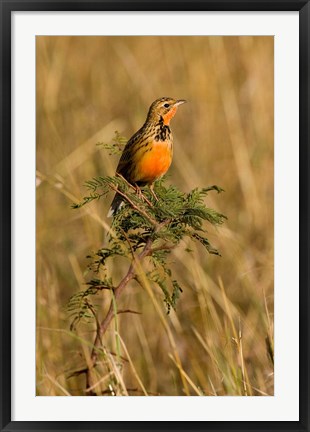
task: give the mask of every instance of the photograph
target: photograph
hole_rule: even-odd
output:
[[[35,36],[36,133],[36,348],[35,396],[274,396],[274,36],[40,36]]]

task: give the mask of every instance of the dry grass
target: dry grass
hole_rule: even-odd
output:
[[[169,181],[184,190],[216,184],[224,188],[226,193],[207,198],[207,204],[228,216],[228,222],[218,230],[210,229],[210,239],[221,252],[221,258],[207,254],[198,246],[190,256],[180,247],[173,254],[173,264],[184,291],[178,303],[176,312],[166,315],[160,291],[152,286],[141,287],[133,283],[125,289],[120,308],[140,311],[141,315],[123,314],[112,324],[105,338],[106,357],[98,373],[95,391],[111,394],[210,395],[273,395],[273,365],[268,353],[266,340],[273,344],[273,37],[37,37],[37,395],[84,395],[85,376],[68,377],[70,373],[85,366],[89,360],[94,333],[91,327],[81,328],[78,333],[71,333],[64,309],[69,297],[82,288],[85,281],[86,255],[102,245],[109,222],[106,216],[110,202],[99,201],[80,210],[70,210],[71,203],[82,198],[84,181],[98,175],[113,175],[118,157],[110,156],[95,144],[99,141],[110,142],[116,130],[128,137],[142,125],[151,102],[158,97],[167,96],[187,99],[189,103],[181,107],[172,125],[175,143],[174,159]],[[126,267],[125,262],[114,262],[110,273],[120,276]],[[106,310],[109,301],[107,296],[102,300],[102,310]]]

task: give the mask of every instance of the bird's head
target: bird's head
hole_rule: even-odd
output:
[[[177,110],[178,106],[186,102],[185,100],[176,100],[172,98],[168,97],[162,97],[162,98],[155,100],[150,107],[147,119],[149,121],[156,122],[162,121],[164,125],[169,125],[170,121],[174,116]]]

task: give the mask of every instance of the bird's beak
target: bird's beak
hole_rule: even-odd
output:
[[[178,106],[182,104],[188,102],[185,100],[177,100],[175,104],[174,105],[174,106]]]

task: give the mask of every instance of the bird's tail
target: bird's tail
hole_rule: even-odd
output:
[[[107,217],[113,217],[121,207],[123,204],[123,199],[121,195],[117,193],[116,193],[111,204]]]

